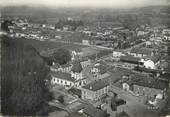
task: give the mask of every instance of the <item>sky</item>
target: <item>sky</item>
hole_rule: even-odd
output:
[[[74,6],[81,7],[135,7],[146,6],[163,5],[167,5],[168,2],[166,1],[170,1],[170,0],[0,0],[0,5],[4,6],[15,5],[34,5],[41,6],[39,5],[48,6],[52,6],[56,7],[60,6],[69,7],[76,7]]]

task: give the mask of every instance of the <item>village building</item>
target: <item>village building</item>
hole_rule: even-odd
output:
[[[84,59],[80,61],[81,65],[83,69],[91,65],[92,61],[89,59]]]
[[[118,59],[122,56],[126,56],[125,55],[123,52],[119,51],[113,51],[113,59]]]
[[[51,72],[52,80],[51,79],[51,84],[54,85],[56,84],[61,85],[67,87],[73,87],[75,84],[76,80],[75,79],[71,77],[71,74],[62,72]]]
[[[129,69],[133,69],[137,66],[141,64],[140,60],[142,60],[138,57],[131,56],[129,55],[125,55],[127,56],[122,56],[121,55],[120,60],[122,63],[122,67],[125,68]]]
[[[73,64],[73,66],[71,70],[71,78],[72,76],[75,80],[76,78],[76,81],[78,81],[76,85],[78,87],[84,86],[86,84],[86,80],[85,79],[82,71],[83,71],[82,65],[81,65],[80,61],[74,61]]]
[[[158,56],[147,56],[143,57],[140,61],[142,64],[143,62],[143,66],[146,68],[151,69],[156,69],[157,67],[160,63],[160,57]]]
[[[133,48],[130,52],[129,54],[134,56],[135,57],[139,57],[150,56],[154,56],[156,54],[154,50],[150,48]]]
[[[100,80],[92,82],[86,85],[81,88],[82,92],[81,98],[84,99],[88,99],[93,101],[96,100],[100,99],[100,98],[108,93],[109,89],[109,84],[108,79],[104,78],[105,79],[100,79]]]
[[[144,103],[149,100],[154,99],[156,99],[156,97],[159,97],[159,99],[163,99],[165,95],[166,89],[168,88],[168,84],[159,80],[155,79],[154,78],[150,76],[145,74],[133,73],[133,76],[131,73],[127,78],[126,76],[126,80],[122,83],[122,86],[123,90],[130,92],[132,92],[137,96],[139,97],[140,101],[144,102]]]
[[[90,40],[82,40],[82,44],[85,45],[90,45]]]
[[[97,61],[91,69],[91,72],[93,76],[94,79],[96,80],[104,78],[108,76],[107,69],[108,71],[109,67],[106,63],[102,61],[98,61],[98,63]]]
[[[153,56],[147,56],[139,57],[135,57],[131,55],[125,55],[127,56],[122,56],[120,57],[120,61],[124,63],[122,66],[122,67],[130,69],[133,69],[137,66],[146,67],[144,68],[152,69],[156,69],[157,67],[160,63],[160,56],[157,55]]]
[[[169,85],[170,88],[170,73],[166,72],[163,72],[159,74],[157,78],[162,81],[167,82]]]

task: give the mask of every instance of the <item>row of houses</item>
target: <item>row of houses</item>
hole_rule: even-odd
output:
[[[122,51],[113,51],[113,58],[114,60],[122,62],[122,66],[126,68],[133,69],[135,67],[140,65],[140,66],[151,69],[156,69],[160,62],[161,58],[160,54],[158,49],[155,49],[143,47],[134,47],[136,48],[132,48],[132,50],[126,53]]]
[[[106,78],[101,79],[97,81],[92,82],[86,85],[81,88],[82,92],[82,96],[81,94],[82,99],[93,100],[99,100],[100,98],[108,93],[110,88],[112,88],[109,86],[117,86],[126,91],[130,93],[132,92],[132,93],[140,98],[144,101],[148,100],[157,96],[157,98],[162,99],[164,98],[166,94],[166,90],[168,89],[168,82],[164,82],[148,75],[149,74],[143,74],[134,72],[131,70],[126,69],[122,68],[117,68],[116,70],[112,71],[112,75]],[[160,75],[159,77],[161,77]]]
[[[50,82],[54,85],[57,84],[62,85],[69,88],[73,87],[77,87],[78,88],[84,86],[86,83],[86,79],[83,73],[83,69],[88,66],[91,62],[90,60],[86,60],[82,61],[77,60],[70,63],[64,65],[60,65],[56,63],[52,63],[54,64],[50,67],[51,71],[52,81]]]

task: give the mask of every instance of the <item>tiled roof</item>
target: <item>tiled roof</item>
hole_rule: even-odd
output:
[[[125,62],[136,64],[138,64],[140,60],[140,58],[131,56],[129,55],[125,56],[121,56],[120,58],[120,61]]]
[[[128,81],[128,84],[137,85],[145,87],[153,88],[158,89],[162,89],[163,91],[163,89],[168,87],[168,84],[155,78],[150,76],[146,74],[136,73],[132,79]]]
[[[109,85],[109,82],[107,78],[104,78],[97,81],[94,81],[82,87],[82,88],[87,89],[92,91],[96,91],[101,89]]]
[[[68,81],[75,82],[75,79],[71,77],[71,74],[62,72],[53,72],[52,70],[51,74],[52,76],[60,79],[67,80]]]
[[[146,74],[135,72],[134,71],[122,68],[116,68],[115,70],[111,70],[109,71],[113,74],[112,76],[113,82],[119,80],[120,78],[121,80],[123,75],[128,75],[132,77],[126,82],[130,85],[137,85],[147,87],[158,89],[162,89],[167,88],[167,83],[161,81],[155,78],[150,76],[147,74]]]
[[[88,105],[84,110],[83,112],[91,117],[106,117],[107,116],[106,113],[103,113],[105,112],[101,110],[96,108],[91,105]]]
[[[139,71],[149,73],[161,73],[163,71],[161,70],[155,69],[151,69],[143,67],[136,67],[136,69],[134,70]]]
[[[99,69],[99,73],[103,74],[107,72],[109,66],[104,62],[102,61],[100,61],[95,64],[97,65],[93,67]]]

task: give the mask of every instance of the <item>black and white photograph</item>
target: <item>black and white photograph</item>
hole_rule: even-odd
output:
[[[0,0],[0,78],[0,117],[170,117],[170,0]]]

